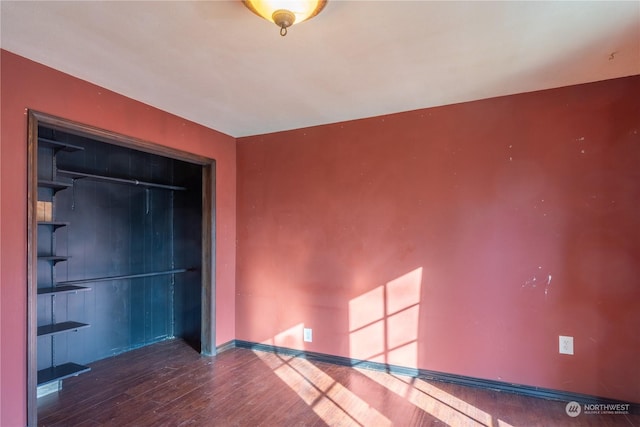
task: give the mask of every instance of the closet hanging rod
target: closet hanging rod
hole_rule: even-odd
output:
[[[74,285],[86,283],[106,281],[116,280],[120,280],[138,278],[142,278],[174,274],[183,273],[189,271],[194,271],[194,269],[175,269],[171,270],[162,271],[146,273],[128,275],[112,276],[77,280],[56,282],[56,286],[61,285]]]
[[[84,178],[88,179],[106,181],[131,185],[137,185],[150,188],[155,188],[169,190],[184,191],[187,189],[184,187],[140,181],[135,179],[126,179],[107,176],[66,170],[62,169],[58,169],[57,171],[59,175],[67,176],[76,179]]]

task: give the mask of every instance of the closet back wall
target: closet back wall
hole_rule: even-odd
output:
[[[176,269],[188,269],[192,271],[146,277],[109,280],[97,280],[82,284],[93,291],[81,293],[83,318],[91,327],[70,335],[69,353],[75,353],[73,359],[84,364],[173,336],[183,337],[198,343],[200,338],[201,236],[201,166],[64,133],[40,129],[39,136],[67,142],[85,148],[81,151],[58,153],[57,170],[79,171],[96,175],[161,184],[181,188],[174,190],[84,178],[75,179],[71,188],[56,194],[56,217],[70,223],[57,231],[58,247],[71,258],[56,265],[57,281],[72,281],[150,273],[160,273]]]
[[[188,152],[216,160],[216,266],[215,270],[216,286],[216,344],[222,344],[235,338],[235,189],[236,175],[234,138],[193,123],[13,54],[0,49],[0,79],[2,84],[0,102],[0,367],[0,425],[26,425],[27,370],[27,286],[27,110],[32,109],[131,137]]]

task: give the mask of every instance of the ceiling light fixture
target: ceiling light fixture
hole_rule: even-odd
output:
[[[280,36],[286,36],[288,27],[309,19],[317,15],[325,6],[327,0],[243,0],[244,5],[257,15],[276,24],[280,29]]]

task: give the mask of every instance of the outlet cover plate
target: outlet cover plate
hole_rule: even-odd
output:
[[[304,342],[312,342],[312,329],[310,328],[303,328],[303,338]]]
[[[574,353],[574,341],[573,337],[569,336],[559,336],[559,352],[560,354],[564,354],[573,355]]]

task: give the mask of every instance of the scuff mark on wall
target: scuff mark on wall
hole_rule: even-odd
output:
[[[523,288],[537,288],[539,284],[544,287],[544,292],[545,296],[548,295],[552,279],[552,275],[553,274],[549,273],[543,277],[539,274],[535,274],[531,276],[526,280],[524,282],[521,286]],[[542,270],[542,266],[538,266],[538,270]]]

